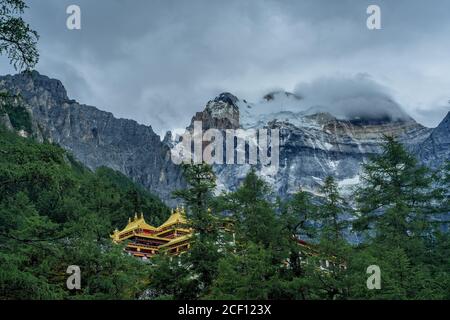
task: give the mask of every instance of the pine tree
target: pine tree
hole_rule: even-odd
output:
[[[222,254],[220,249],[219,236],[219,232],[221,224],[221,218],[211,211],[213,193],[215,186],[215,176],[211,166],[206,164],[200,164],[198,165],[184,165],[184,175],[188,185],[186,189],[174,192],[174,196],[183,199],[187,207],[188,219],[192,228],[194,229],[194,235],[191,240],[192,246],[183,261],[190,266],[189,270],[192,276],[192,280],[195,284],[197,298],[207,293],[211,284],[217,273],[218,262]]]
[[[189,219],[191,224],[199,238],[209,238],[214,239],[217,235],[216,221],[210,212],[211,203],[213,198],[213,191],[216,185],[215,180],[216,178],[211,166],[204,164],[197,165],[184,165],[184,176],[188,185],[187,189],[174,191],[174,196],[183,200],[188,208]]]
[[[284,203],[280,203],[281,211],[281,223],[283,227],[283,232],[287,238],[287,246],[289,249],[289,256],[288,263],[294,277],[304,276],[305,271],[303,262],[305,258],[305,254],[301,252],[298,242],[298,239],[308,240],[309,241],[316,237],[316,229],[312,223],[312,219],[318,214],[316,212],[317,208],[311,203],[310,196],[306,191],[299,190],[291,199]]]
[[[126,195],[112,180],[118,180],[132,188],[142,190],[124,176],[112,171],[106,171],[100,176],[73,162],[73,158],[56,145],[37,143],[31,139],[26,139],[0,129],[0,211],[0,263],[2,267],[0,274],[0,299],[131,299],[138,298],[148,284],[148,272],[147,265],[123,253],[123,247],[113,244],[109,236],[112,230],[112,222],[117,220],[116,215],[123,215],[119,202],[128,207],[132,205]],[[67,277],[66,270],[69,265],[78,265],[81,270],[81,290],[69,291],[66,286]],[[155,201],[154,206],[162,206],[154,212],[164,212],[168,209],[159,201]],[[149,203],[155,198],[144,192],[142,198]],[[113,177],[106,178],[111,172]]]
[[[404,149],[402,145],[393,138],[386,136],[381,154],[372,158],[370,162],[364,165],[361,185],[356,192],[356,200],[360,215],[355,224],[356,229],[365,230],[372,228],[372,235],[378,240],[402,247],[409,243],[409,240],[427,236],[430,231],[430,213],[432,213],[432,201],[434,196],[431,190],[432,177],[428,169],[418,164],[416,159]]]
[[[172,256],[161,254],[151,259],[151,278],[147,298],[161,300],[193,300],[198,298],[198,291],[197,282],[193,280],[193,276],[186,255]]]
[[[446,161],[441,168],[437,169],[433,176],[434,180],[435,187],[434,192],[436,199],[437,203],[436,208],[438,212],[448,216],[450,211],[450,161]],[[450,217],[444,217],[444,220],[450,222]]]
[[[282,223],[287,231],[292,237],[296,238],[300,237],[306,239],[314,237],[316,229],[312,226],[311,222],[317,215],[317,207],[312,204],[310,197],[308,193],[300,189],[300,190],[293,195],[293,197],[283,204],[280,202]]]
[[[317,216],[315,220],[319,223],[322,235],[321,234],[321,239],[335,242],[339,242],[343,240],[343,233],[348,224],[346,220],[342,219],[342,215],[344,212],[345,203],[338,190],[338,186],[333,177],[327,176],[321,189],[323,196],[323,203],[318,208]]]
[[[368,292],[360,283],[353,285],[352,296],[382,299],[415,299],[426,296],[430,298],[442,298],[449,289],[442,288],[442,279],[448,277],[449,272],[439,244],[446,243],[445,237],[441,238],[439,230],[440,223],[435,219],[437,211],[436,198],[440,193],[433,189],[433,177],[430,170],[418,164],[416,159],[398,142],[391,137],[385,137],[385,143],[381,154],[372,158],[370,162],[364,165],[361,186],[356,190],[355,197],[360,215],[353,226],[360,230],[366,230],[368,237],[365,244],[359,246],[349,265],[353,280],[359,278],[357,274],[369,264],[379,265],[382,273],[382,290]]]
[[[348,226],[348,220],[343,217],[343,213],[349,213],[350,209],[340,194],[338,186],[333,177],[327,176],[321,189],[322,196],[317,207],[315,215],[312,217],[316,227],[318,229],[311,245],[312,254],[307,257],[307,263],[305,267],[305,285],[308,289],[308,297],[314,299],[327,299],[331,300],[340,299],[346,299],[348,296],[348,287],[349,275],[347,268],[351,254],[351,248],[345,239],[344,234]]]
[[[265,181],[258,177],[253,168],[246,176],[240,187],[234,192],[229,194],[222,198],[223,203],[222,208],[230,213],[235,222],[236,238],[237,243],[248,241],[262,245],[267,248],[272,246],[280,250],[284,242],[283,238],[282,227],[276,214],[275,209],[268,199],[270,195],[270,189]]]
[[[274,293],[279,281],[278,275],[279,267],[273,263],[273,253],[269,250],[259,245],[252,243],[247,243],[245,247],[236,254],[230,254],[220,260],[218,272],[218,275],[214,281],[210,293],[205,297],[209,299],[231,300],[238,299],[257,299],[261,300],[274,299]]]

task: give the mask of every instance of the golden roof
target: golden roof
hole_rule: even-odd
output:
[[[116,229],[110,237],[117,243],[132,237],[137,236],[152,239],[165,241],[172,244],[174,239],[170,240],[164,237],[160,237],[160,235],[165,234],[167,230],[171,229],[171,227],[176,226],[173,228],[175,232],[179,231],[189,233],[193,230],[186,228],[181,228],[176,224],[187,225],[188,222],[186,217],[184,208],[182,207],[181,209],[177,207],[171,214],[167,221],[157,228],[146,223],[142,213],[139,218],[136,213],[133,219],[129,218],[127,226],[122,230],[120,231]],[[147,234],[140,232],[135,232],[139,229],[151,230],[155,232],[151,234]]]
[[[117,241],[121,238],[118,237],[122,234],[139,229],[157,230],[156,229],[156,228],[146,223],[142,212],[139,218],[138,218],[137,214],[135,214],[134,219],[129,218],[127,226],[123,229],[124,230],[119,231],[116,229],[111,237],[113,240]]]
[[[136,213],[133,220],[129,219],[128,225],[127,225],[123,231],[127,231],[139,228],[145,229],[156,230],[156,228],[146,223],[144,217],[142,212],[139,218],[138,217]]]
[[[178,237],[173,239],[169,242],[160,246],[160,248],[163,248],[168,247],[174,244],[190,239],[193,236],[190,234],[186,234],[188,235],[184,235],[180,237]]]
[[[172,213],[170,217],[168,218],[166,222],[165,222],[160,226],[156,229],[160,230],[175,224],[187,224],[187,221],[184,208],[181,208],[181,209],[177,207],[175,211],[172,211]]]

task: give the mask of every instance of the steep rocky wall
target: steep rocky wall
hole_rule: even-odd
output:
[[[171,192],[184,186],[181,170],[171,162],[169,148],[160,142],[160,137],[154,133],[151,127],[139,124],[135,121],[115,118],[111,113],[102,111],[92,106],[82,105],[75,101],[68,98],[65,88],[60,81],[46,77],[34,71],[31,73],[0,77],[0,89],[5,89],[14,94],[20,94],[24,101],[30,106],[34,118],[40,126],[45,138],[60,145],[71,152],[83,163],[92,169],[102,166],[106,166],[121,172],[159,196],[168,203],[174,203],[171,199]]]

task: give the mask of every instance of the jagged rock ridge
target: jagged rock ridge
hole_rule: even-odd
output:
[[[259,174],[269,182],[277,195],[286,196],[296,192],[300,187],[316,194],[326,176],[331,175],[335,177],[346,193],[352,186],[358,183],[361,166],[372,155],[380,152],[383,135],[390,135],[395,137],[409,149],[416,153],[421,161],[438,165],[449,158],[449,126],[447,121],[434,130],[420,125],[411,118],[393,119],[388,117],[370,118],[356,117],[352,119],[339,119],[330,113],[309,109],[303,112],[295,112],[287,110],[259,113],[255,105],[226,93],[233,98],[226,101],[219,99],[210,101],[203,112],[197,114],[192,120],[207,119],[207,127],[224,129],[240,127],[244,129],[270,128],[280,130],[280,164],[279,168],[257,166]],[[218,178],[218,191],[235,189],[250,169],[250,165],[214,165]],[[233,119],[233,124],[225,125],[222,114],[228,114],[227,110],[235,110],[237,106],[236,112],[232,115],[239,114],[239,120]],[[277,95],[291,100],[300,101],[301,97],[293,97],[286,94],[270,94],[270,100],[267,95],[263,98],[272,104],[276,102]],[[416,151],[419,147],[425,150],[424,144],[435,151],[424,154]],[[222,108],[223,112],[218,111]]]
[[[34,71],[30,73],[22,73],[17,75],[0,77],[0,89],[8,90],[11,94],[19,94],[31,109],[34,119],[39,125],[45,138],[60,145],[71,152],[83,163],[92,169],[102,166],[106,166],[121,172],[159,196],[167,202],[171,203],[171,191],[184,186],[181,170],[170,161],[170,149],[160,141],[160,137],[154,133],[151,127],[139,124],[135,121],[115,118],[111,113],[103,111],[91,106],[80,104],[74,100],[69,99],[66,90],[59,80],[51,79]]]
[[[450,112],[448,112],[446,116],[440,124],[435,128],[427,139],[418,145],[415,149],[416,152],[423,163],[432,168],[437,168],[442,165],[445,160],[450,160]]]
[[[408,117],[393,119],[388,117],[343,119],[314,107],[300,113],[286,109],[275,111],[270,104],[263,113],[259,106],[240,99],[229,93],[224,93],[207,103],[205,109],[195,115],[187,129],[191,130],[194,121],[202,121],[204,130],[211,128],[224,129],[271,128],[280,130],[280,164],[278,168],[257,166],[258,173],[270,183],[277,195],[286,196],[295,192],[301,187],[315,194],[327,175],[333,175],[345,191],[358,182],[361,165],[373,154],[379,153],[383,134],[395,136],[417,155],[422,162],[435,168],[450,158],[450,115],[435,129],[425,128]],[[29,74],[0,77],[0,90],[5,89],[13,93],[20,93],[33,115],[33,120],[41,135],[71,151],[79,160],[92,169],[105,165],[123,173],[169,202],[172,191],[185,185],[180,168],[172,163],[169,150],[176,140],[169,131],[162,142],[149,126],[141,125],[134,121],[116,118],[111,114],[69,99],[61,82],[33,72]],[[235,189],[250,169],[250,165],[214,165],[218,178],[218,191]],[[276,92],[263,97],[267,103],[276,104],[279,98],[285,106],[303,102],[302,98],[288,93]],[[7,119],[3,116],[2,121],[7,123]]]

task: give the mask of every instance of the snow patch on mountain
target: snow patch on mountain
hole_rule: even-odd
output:
[[[322,100],[314,99],[314,92],[323,93],[316,84],[301,92],[291,93],[282,91],[272,92],[261,98],[258,102],[254,103],[239,99],[233,100],[233,105],[239,107],[239,126],[244,129],[254,129],[267,128],[280,130],[280,166],[276,168],[260,166],[257,167],[258,174],[266,180],[279,196],[288,196],[301,189],[318,195],[325,178],[330,175],[335,178],[345,195],[349,195],[354,186],[360,182],[361,165],[372,155],[381,152],[382,135],[393,135],[407,145],[422,143],[430,134],[431,130],[422,126],[409,117],[388,94],[365,78],[360,77],[361,84],[357,84],[354,79],[342,82],[331,80],[325,81],[332,92],[324,96]],[[218,179],[224,186],[232,184],[232,190],[250,168],[237,169],[232,166],[216,168]],[[350,86],[339,93],[336,89]],[[356,108],[359,103],[362,108]]]

